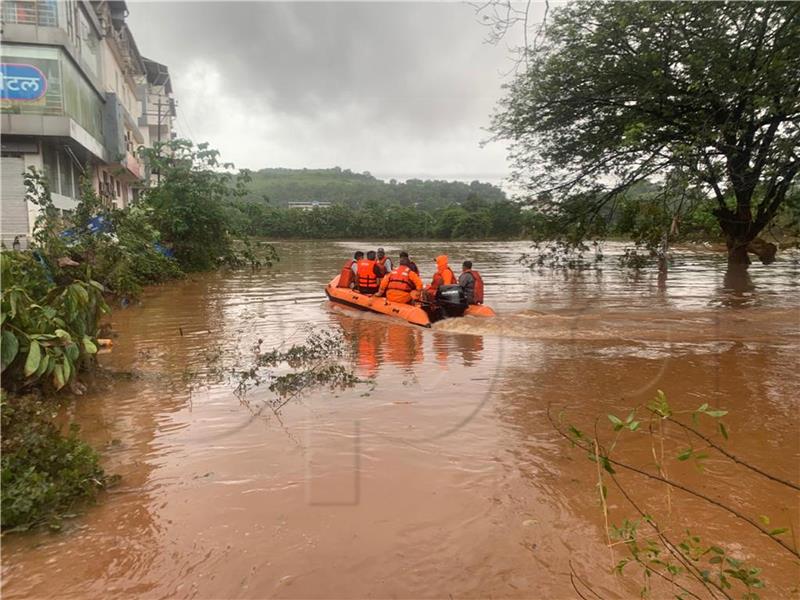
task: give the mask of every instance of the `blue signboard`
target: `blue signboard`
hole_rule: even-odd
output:
[[[25,101],[37,101],[45,95],[47,88],[47,79],[40,69],[32,65],[7,63],[1,63],[0,68],[0,100]]]

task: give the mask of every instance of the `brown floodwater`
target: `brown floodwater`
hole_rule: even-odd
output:
[[[608,549],[594,463],[558,435],[547,416],[548,410],[609,443],[612,437],[607,412],[622,416],[663,390],[676,410],[692,410],[704,403],[727,411],[728,450],[780,478],[800,483],[800,255],[786,253],[772,266],[753,265],[747,281],[725,279],[723,258],[703,250],[680,250],[667,280],[621,272],[613,258],[621,249],[609,244],[602,270],[573,273],[527,270],[517,262],[525,243],[406,244],[428,279],[435,255],[446,250],[454,263],[471,257],[487,282],[487,302],[499,312],[495,320],[455,319],[424,329],[328,303],[322,289],[357,243],[278,243],[281,260],[272,270],[207,273],[146,291],[140,305],[113,312],[114,346],[101,363],[116,376],[76,402],[69,415],[101,454],[107,471],[121,475],[121,483],[65,524],[64,531],[17,534],[3,537],[2,590],[4,598],[147,598],[576,597],[570,582],[570,566],[603,597],[638,597],[641,579],[614,577],[609,568],[626,553],[620,545]],[[767,585],[762,598],[800,597],[800,563],[774,541],[719,508],[633,474],[619,472],[619,482],[678,542],[686,528],[760,569]],[[286,405],[279,417],[256,409],[273,396],[263,385],[238,398],[229,370],[249,366],[257,339],[267,348],[302,342],[312,328],[347,330],[357,350],[356,373],[373,381],[344,391],[315,390]],[[797,548],[800,526],[798,493],[736,465],[712,449],[701,470],[691,461],[669,461],[668,475],[756,520],[768,515],[771,528],[790,528],[779,537]],[[646,414],[641,429],[620,439],[613,455],[656,473]],[[610,523],[638,516],[607,477]],[[668,426],[664,434],[667,455],[702,442]],[[701,417],[698,428],[713,436],[713,418]],[[654,597],[667,597],[675,590],[656,584]],[[385,244],[393,256],[401,246]]]

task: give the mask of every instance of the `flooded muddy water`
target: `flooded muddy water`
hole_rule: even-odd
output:
[[[800,482],[800,269],[797,255],[785,254],[772,266],[752,265],[748,282],[726,281],[723,258],[704,251],[680,250],[666,283],[652,274],[636,276],[617,269],[611,244],[601,272],[565,273],[527,270],[517,263],[526,243],[439,244],[410,242],[407,246],[428,281],[436,254],[446,250],[454,265],[470,257],[487,282],[486,302],[499,312],[495,320],[455,319],[424,329],[327,303],[322,288],[359,243],[278,243],[281,260],[272,270],[210,273],[149,290],[140,305],[112,314],[116,343],[101,363],[117,375],[104,388],[79,399],[70,414],[121,482],[57,533],[40,532],[3,538],[3,597],[345,598],[577,597],[570,583],[570,566],[603,597],[637,597],[639,584],[611,575],[610,566],[625,555],[623,547],[608,548],[597,490],[597,466],[555,432],[547,411],[611,440],[608,412],[623,416],[662,389],[676,410],[693,410],[702,404],[727,411],[728,451],[779,477]],[[358,347],[357,374],[374,382],[337,393],[317,389],[284,407],[280,419],[252,409],[271,395],[265,387],[253,388],[242,403],[225,371],[246,364],[258,338],[266,348],[302,342],[311,327],[347,330]],[[678,538],[686,528],[763,570],[763,597],[798,597],[798,562],[768,537],[716,507],[631,473],[618,473],[619,481]],[[756,519],[765,514],[790,545],[800,536],[799,494],[733,464],[712,449],[701,470],[690,461],[671,463],[669,475]],[[619,442],[617,456],[656,472],[646,426]],[[609,522],[638,516],[608,480]],[[673,455],[691,443],[679,428],[667,428],[665,444]],[[714,419],[703,416],[697,427],[714,435]],[[402,246],[384,243],[393,257]]]

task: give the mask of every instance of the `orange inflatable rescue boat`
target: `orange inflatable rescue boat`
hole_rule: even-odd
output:
[[[410,323],[426,327],[430,327],[433,322],[456,314],[447,315],[439,308],[435,308],[425,303],[402,304],[389,301],[384,297],[378,297],[362,294],[356,290],[345,287],[338,287],[340,275],[338,275],[326,286],[325,291],[330,301],[360,309],[371,311],[393,317],[404,319]],[[490,307],[483,305],[469,305],[459,311],[457,316],[467,316],[488,317],[495,316],[495,313]],[[447,286],[455,288],[459,286]]]

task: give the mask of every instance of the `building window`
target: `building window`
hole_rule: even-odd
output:
[[[58,27],[57,9],[57,0],[3,0],[2,5],[2,19],[4,23],[11,24],[21,24]]]
[[[43,144],[43,159],[44,173],[48,183],[51,192],[58,193],[59,185],[58,160],[56,148],[48,144]]]
[[[61,147],[55,145],[43,144],[43,161],[44,171],[51,193],[75,199],[80,198],[80,185],[81,171],[75,163],[74,159]]]

